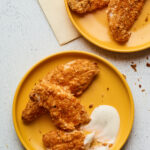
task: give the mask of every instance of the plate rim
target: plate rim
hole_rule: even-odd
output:
[[[144,44],[138,48],[135,48],[126,50],[122,50],[118,48],[117,50],[117,48],[115,49],[111,48],[111,47],[98,44],[95,40],[90,37],[85,33],[84,34],[84,30],[83,32],[81,28],[80,30],[80,28],[76,23],[72,16],[72,14],[67,2],[69,0],[64,0],[65,6],[68,16],[70,19],[72,23],[79,33],[87,40],[91,43],[103,49],[103,50],[112,51],[110,52],[125,53],[132,53],[146,50],[146,49],[150,48],[150,41]]]
[[[128,131],[128,132],[125,139],[120,146],[120,150],[123,147],[127,140],[131,132],[133,126],[134,120],[134,102],[133,98],[132,93],[129,86],[127,82],[120,71],[112,64],[109,61],[102,57],[92,53],[78,50],[66,50],[68,51],[59,52],[52,54],[42,59],[33,65],[25,74],[20,81],[16,89],[13,100],[12,110],[12,114],[13,124],[17,135],[20,141],[24,147],[25,148],[28,150],[29,149],[31,150],[30,148],[23,138],[20,132],[19,133],[19,128],[17,124],[16,113],[16,109],[17,98],[20,90],[23,83],[31,72],[37,67],[41,64],[49,59],[50,59],[57,56],[67,54],[80,54],[93,57],[94,58],[103,62],[109,66],[113,71],[117,73],[117,74],[120,78],[126,88],[127,91],[129,96],[131,107],[131,113],[130,117],[131,117],[130,121],[130,125]],[[35,149],[31,149],[33,150]]]

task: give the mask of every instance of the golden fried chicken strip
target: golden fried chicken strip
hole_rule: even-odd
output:
[[[108,5],[109,1],[110,0],[68,0],[68,4],[72,11],[74,11],[80,14],[82,14],[93,11],[97,9],[103,8]]]
[[[53,84],[46,86],[47,85],[40,83],[42,84],[38,84],[37,88],[37,92],[36,95],[39,99],[39,105],[43,107],[49,111],[51,119],[56,126],[57,127],[63,130],[71,131],[83,124],[89,123],[90,119],[85,109],[80,103],[80,101],[69,92],[65,90],[61,87],[57,85]]]
[[[30,101],[28,102],[25,109],[23,110],[22,115],[22,120],[26,123],[32,122],[32,121],[36,119],[43,114],[46,113],[46,109],[44,109],[44,108],[39,106],[39,102],[35,101],[28,100]]]
[[[43,136],[43,140],[44,146],[51,149],[52,150],[85,150],[84,144],[84,140],[85,136],[84,135],[81,131],[76,131],[78,130],[71,132],[65,132],[58,130],[54,130],[56,131],[51,131],[47,133],[44,135]]]
[[[66,89],[69,89],[72,94],[76,96],[77,96],[81,95],[84,91],[90,84],[93,80],[94,78],[99,72],[98,64],[94,61],[93,61],[86,59],[78,59],[71,61],[63,65],[60,65],[57,67],[51,72],[46,75],[39,83],[46,84],[47,86],[51,84],[55,84],[61,86]],[[37,83],[33,89],[30,94],[30,98],[33,100],[38,100],[38,98],[36,96],[36,90],[38,89],[35,87],[39,85]]]
[[[29,96],[32,101],[35,101],[33,104],[35,104],[35,107],[34,105],[30,105],[30,111],[28,105],[28,103],[24,111],[23,117],[22,117],[25,122],[29,122],[32,121],[37,118],[36,116],[36,111],[38,114],[37,116],[39,117],[39,116],[44,113],[39,113],[42,110],[38,110],[39,108],[41,109],[41,107],[38,107],[38,102],[36,105],[36,100],[37,101],[39,101],[38,91],[39,89],[38,88],[40,84],[45,84],[43,85],[50,86],[51,84],[55,84],[58,85],[72,93],[73,95],[77,96],[81,95],[84,91],[90,84],[99,71],[97,63],[93,61],[85,59],[77,59],[75,60],[70,62],[65,64],[66,65],[61,65],[57,67],[52,72],[47,74],[39,83],[35,85]],[[32,113],[32,111],[35,112],[35,113]],[[36,110],[35,110],[36,107],[37,110]]]
[[[128,41],[130,37],[131,33],[129,33],[129,31],[132,26],[137,19],[139,15],[144,4],[145,0],[110,0],[110,2],[108,6],[108,19],[110,30],[114,39],[118,42],[119,42],[123,43]]]

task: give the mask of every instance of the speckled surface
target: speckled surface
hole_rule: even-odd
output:
[[[58,44],[49,25],[48,24],[38,4],[37,0],[0,0],[0,98],[0,150],[22,150],[24,149],[19,141],[17,137],[13,126],[12,117],[12,106],[14,93],[18,84],[22,77],[27,71],[30,67],[43,58],[47,56],[56,52],[73,49],[81,50],[91,52],[106,58],[120,70],[124,74],[127,76],[127,81],[133,93],[134,100],[135,104],[135,117],[134,126],[130,137],[123,150],[150,150],[150,82],[150,68],[146,67],[146,63],[150,61],[150,49],[145,51],[132,54],[118,54],[104,51],[97,47],[91,44],[87,41],[85,39],[81,38],[61,47]],[[130,65],[132,61],[137,64],[137,72],[134,72]],[[139,84],[141,84],[143,88],[139,88]],[[149,55],[149,60],[145,59]],[[145,92],[140,91],[145,88]]]

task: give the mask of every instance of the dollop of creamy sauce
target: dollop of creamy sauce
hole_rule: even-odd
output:
[[[95,146],[93,150],[109,150],[108,146],[97,146],[96,148]]]
[[[91,134],[88,134],[85,139],[84,143],[86,144],[84,145],[88,145],[88,142],[91,144],[93,140],[95,140],[100,143],[114,144],[115,141],[120,127],[120,119],[119,115],[117,111],[114,107],[107,105],[102,105],[95,108],[91,115],[91,120],[89,124],[83,127],[83,130],[85,130],[89,132],[91,132]],[[92,150],[107,150],[109,149],[108,145],[106,146],[96,146],[93,148],[90,149]]]
[[[84,140],[84,144],[87,150],[88,149],[89,149],[91,145],[91,144],[93,141],[95,134],[95,132],[93,132],[89,134],[88,133]]]

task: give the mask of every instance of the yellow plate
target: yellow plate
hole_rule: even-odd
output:
[[[115,42],[111,36],[108,25],[107,17],[106,12],[107,8],[90,13],[83,16],[79,15],[76,14],[71,11],[70,10],[67,3],[67,0],[65,0],[65,4],[66,6],[67,12],[72,22],[78,31],[88,40],[94,44],[107,50],[111,51],[124,53],[129,52],[134,52],[138,51],[143,50],[150,47],[150,15],[149,11],[150,5],[150,0],[147,0],[145,5],[143,9],[141,14],[136,22],[133,26],[131,30],[132,34],[129,40],[126,44],[122,45]],[[147,19],[148,16],[148,21]]]
[[[26,74],[21,81],[18,86],[14,97],[13,108],[13,120],[16,132],[20,140],[26,149],[31,150],[44,150],[42,142],[42,135],[50,130],[55,129],[55,128],[50,119],[48,115],[43,116],[30,124],[26,125],[22,122],[21,117],[22,111],[25,107],[29,98],[29,94],[32,88],[37,81],[42,78],[45,74],[54,69],[57,65],[62,64],[77,58],[86,58],[96,60],[98,63],[100,68],[100,72],[98,76],[91,85],[79,99],[81,99],[81,103],[85,106],[88,113],[91,113],[94,108],[99,105],[109,105],[113,106],[118,110],[120,117],[121,121],[119,133],[115,144],[112,149],[117,150],[121,148],[124,144],[127,139],[132,128],[134,116],[134,107],[132,95],[128,85],[123,76],[114,66],[104,59],[91,53],[75,51],[69,51],[67,52],[57,53],[42,60],[30,69]],[[94,106],[91,110],[89,107],[90,104],[93,104]],[[109,88],[109,90],[106,89]]]

